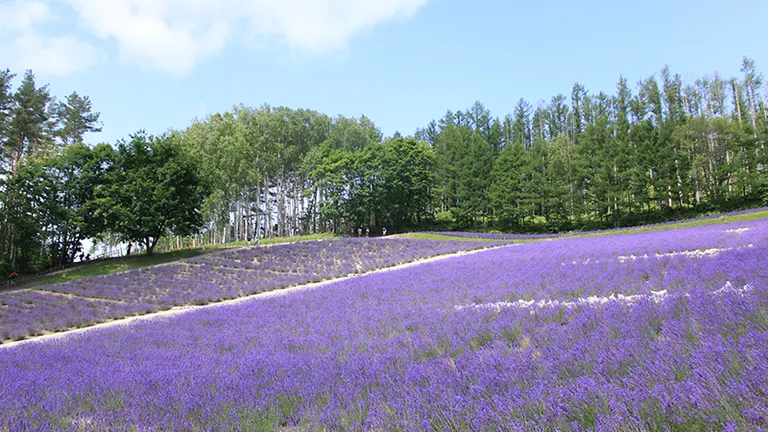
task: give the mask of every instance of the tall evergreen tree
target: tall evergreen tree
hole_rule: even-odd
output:
[[[0,71],[0,170],[10,167],[10,159],[11,154],[9,130],[13,112],[14,101],[11,83],[14,76],[8,69]]]
[[[60,124],[60,128],[57,132],[57,135],[65,146],[74,143],[83,142],[83,138],[86,133],[93,132],[101,132],[102,128],[98,126],[99,122],[100,113],[93,111],[92,104],[88,96],[84,97],[75,92],[66,97],[66,102],[59,103],[56,109],[56,113],[57,119]]]
[[[531,109],[530,104],[521,98],[517,103],[514,110],[514,121],[512,127],[512,142],[521,144],[526,148],[530,146],[532,142],[530,121]]]
[[[523,142],[512,142],[504,148],[495,163],[491,175],[491,184],[489,188],[489,200],[501,227],[506,230],[522,227],[527,212],[525,208],[526,195],[525,172],[527,165],[525,148]]]
[[[571,136],[573,137],[574,141],[578,142],[579,136],[583,131],[585,123],[585,116],[582,107],[585,96],[587,92],[584,86],[578,83],[575,83],[572,90],[571,97],[572,126],[570,132]]]
[[[47,134],[46,123],[50,120],[49,105],[53,100],[50,95],[47,86],[37,87],[35,81],[35,77],[32,71],[27,71],[20,86],[14,95],[14,104],[7,142],[8,152],[10,156],[10,171],[14,174],[24,156],[47,148],[52,141],[52,137]]]

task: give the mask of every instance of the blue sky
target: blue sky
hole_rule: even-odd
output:
[[[768,70],[768,3],[763,0],[715,1],[551,1],[365,0],[0,0],[0,66],[21,74],[28,67],[61,99],[72,90],[89,96],[102,116],[104,133],[87,137],[88,142],[114,142],[141,128],[156,134],[170,128],[185,128],[193,117],[226,110],[236,104],[285,106],[314,109],[331,115],[368,116],[388,135],[398,130],[407,135],[449,110],[465,109],[479,99],[498,117],[510,112],[521,96],[534,104],[560,93],[568,95],[576,80],[592,91],[612,91],[622,73],[631,83],[660,71],[665,63],[687,80],[716,71],[725,76],[738,76],[742,56],[752,56],[761,72]]]

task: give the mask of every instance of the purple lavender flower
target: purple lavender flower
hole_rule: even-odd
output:
[[[606,237],[576,238],[512,246],[349,279],[305,291],[200,309],[179,315],[86,332],[65,339],[0,348],[0,429],[17,430],[426,430],[665,430],[760,430],[768,427],[768,329],[768,220]],[[252,252],[228,252],[209,264],[206,259],[184,264],[191,275],[237,274],[221,283],[235,284],[241,276],[248,282]],[[304,258],[295,260],[297,268],[323,270],[323,266],[306,266]],[[292,267],[274,264],[267,268],[287,272]],[[326,261],[331,270],[348,267]],[[283,258],[256,257],[264,262]],[[315,250],[321,262],[326,252]]]
[[[37,335],[43,332],[65,330],[138,313],[144,313],[193,304],[198,305],[240,297],[251,294],[370,271],[431,256],[493,246],[494,244],[475,242],[462,242],[394,239],[339,239],[264,247],[227,250],[169,264],[142,268],[114,274],[84,278],[67,283],[37,287],[40,292],[23,291],[18,293],[0,294],[0,299],[9,305],[0,310],[0,341]],[[30,302],[28,307],[21,306],[26,301]]]

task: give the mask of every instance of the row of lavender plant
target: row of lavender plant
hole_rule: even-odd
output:
[[[554,238],[566,236],[602,233],[608,233],[630,229],[638,227],[621,227],[612,229],[584,232],[550,233],[540,234],[517,234],[456,231],[448,231],[430,232],[434,234],[467,238],[478,238],[502,240],[516,240],[537,239]],[[684,223],[715,219],[723,217],[731,217],[759,212],[768,211],[768,207],[762,207],[720,214],[713,214],[685,220],[677,221],[672,221],[643,225],[644,228],[657,227],[661,227]]]
[[[671,231],[526,244],[338,282],[318,289],[191,312],[167,319],[90,332],[56,343],[33,343],[0,351],[0,429],[19,430],[396,430],[763,430],[768,426],[768,269],[764,262],[768,247],[768,221]]]
[[[476,238],[502,240],[515,240],[542,239],[560,237],[565,234],[515,234],[509,233],[487,232],[450,231],[429,231],[428,234],[434,234],[446,236],[465,238]]]
[[[203,255],[170,265],[143,268],[126,272],[83,279],[64,284],[43,286],[39,289],[92,297],[163,305],[180,305],[235,298],[243,295],[271,290],[282,287],[334,278],[413,261],[421,258],[488,246],[488,243],[476,242],[464,244],[459,242],[404,239],[375,240],[347,238],[316,242],[307,242],[274,246],[266,248],[244,248]]]
[[[130,303],[100,300],[28,290],[7,292],[0,295],[0,343],[7,340],[20,340],[30,336],[35,336],[48,332],[52,332],[68,328],[89,326],[105,320],[149,312],[155,310],[155,306],[139,303]]]
[[[407,239],[334,239],[325,241],[279,245],[263,248],[246,248],[213,253],[167,265],[148,267],[115,274],[91,277],[56,285],[47,285],[39,287],[44,293],[25,291],[13,293],[0,293],[0,302],[14,302],[11,306],[0,306],[0,341],[36,335],[45,331],[53,331],[86,325],[114,318],[166,309],[174,306],[205,303],[230,299],[289,286],[324,280],[390,266],[426,257],[482,247],[489,247],[488,243],[441,242]],[[80,296],[76,299],[46,293],[61,293]],[[29,308],[15,307],[18,303],[29,304]]]

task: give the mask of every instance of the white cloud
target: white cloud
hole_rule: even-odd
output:
[[[35,0],[14,0],[6,3],[0,4],[0,30],[6,30],[21,31],[30,29],[32,26],[40,22],[49,21],[53,19],[51,12],[47,4],[41,1]]]
[[[5,60],[6,65],[18,69],[31,69],[35,72],[58,75],[67,75],[79,70],[88,68],[95,64],[98,58],[98,52],[92,45],[72,35],[58,36],[49,35],[40,31],[41,24],[56,20],[47,3],[39,0],[14,0],[0,5],[0,57]]]
[[[219,51],[234,39],[242,41],[254,37],[278,42],[298,51],[318,54],[344,47],[349,39],[363,30],[399,17],[407,19],[429,0],[63,0],[72,6],[79,17],[79,25],[101,38],[116,41],[121,61],[137,64],[144,69],[156,69],[176,74],[184,74],[192,71],[201,58]]]
[[[31,69],[35,72],[56,75],[68,75],[79,70],[87,69],[97,62],[99,53],[93,46],[73,36],[49,36],[33,32],[25,32],[4,49],[4,56],[13,59],[13,63],[20,69]]]

